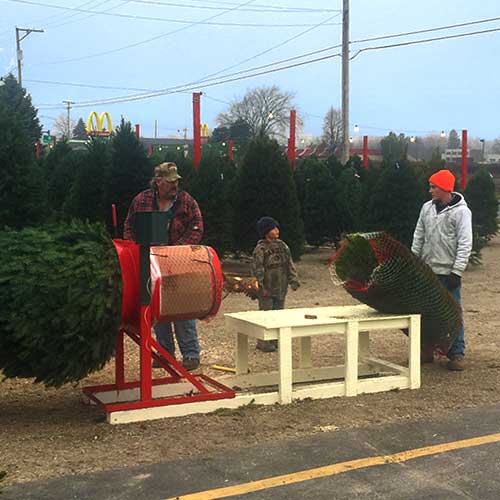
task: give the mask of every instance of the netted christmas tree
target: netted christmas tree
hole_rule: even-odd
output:
[[[331,269],[342,283],[347,292],[360,301],[383,313],[396,314],[421,314],[421,342],[424,347],[439,349],[445,354],[460,330],[461,320],[460,309],[453,297],[439,281],[428,265],[412,253],[402,244],[385,232],[348,234],[337,253],[330,260]]]
[[[0,369],[6,377],[32,377],[48,386],[59,386],[67,382],[78,381],[93,371],[102,368],[112,355],[120,317],[121,301],[121,276],[117,256],[108,233],[102,224],[71,223],[40,228],[27,228],[21,231],[5,230],[0,233],[0,348]]]

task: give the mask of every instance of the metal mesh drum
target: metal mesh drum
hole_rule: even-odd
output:
[[[221,300],[223,279],[220,263],[216,253],[211,247],[193,245],[191,246],[159,246],[151,247],[151,284],[152,300],[151,304],[153,321],[160,323],[170,321],[190,319],[201,319],[214,315],[218,311]]]

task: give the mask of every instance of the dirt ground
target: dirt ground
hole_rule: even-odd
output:
[[[463,294],[465,317],[467,371],[459,373],[450,372],[444,368],[444,360],[422,367],[422,388],[414,391],[407,390],[324,400],[306,400],[286,406],[252,406],[237,410],[117,426],[107,424],[101,410],[82,403],[81,386],[113,381],[113,362],[75,386],[68,385],[56,390],[33,384],[31,380],[6,380],[0,383],[0,477],[5,471],[4,485],[57,476],[79,474],[95,471],[159,462],[223,449],[249,446],[259,442],[293,437],[406,419],[418,419],[452,412],[460,408],[484,406],[500,402],[500,363],[498,346],[500,341],[500,237],[496,237],[483,251],[483,265],[469,268],[464,277]],[[330,280],[326,262],[332,251],[321,249],[306,254],[298,265],[302,286],[297,292],[290,292],[287,299],[287,307],[305,307],[354,304],[354,300]],[[209,368],[214,364],[234,366],[234,340],[224,329],[224,313],[258,308],[256,302],[242,295],[230,295],[224,300],[220,314],[210,322],[199,322],[203,372],[216,377],[222,374]],[[406,338],[400,331],[376,334],[373,349],[377,356],[403,364],[406,358]],[[313,339],[313,363],[318,366],[327,365],[342,359],[342,346],[339,340],[325,336]],[[276,367],[276,353],[262,353],[251,348],[250,369],[255,370]],[[137,366],[137,352],[134,345],[127,343],[127,363]]]

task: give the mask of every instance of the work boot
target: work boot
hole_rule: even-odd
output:
[[[463,371],[465,368],[465,363],[463,357],[453,357],[452,359],[451,357],[447,364],[447,369],[453,371]]]
[[[200,360],[197,358],[190,357],[186,357],[185,359],[184,357],[182,364],[185,369],[189,371],[192,371],[196,369],[200,366]]]
[[[256,349],[260,350],[264,352],[273,352],[277,350],[277,340],[265,341],[266,340],[257,339]]]

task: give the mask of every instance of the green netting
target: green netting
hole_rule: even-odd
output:
[[[461,323],[461,315],[459,306],[448,291],[439,281],[428,265],[416,256],[402,244],[386,233],[349,234],[339,250],[330,260],[331,268],[342,283],[345,289],[355,298],[381,312],[393,314],[421,314],[421,337],[423,346],[436,348],[446,353],[459,331]]]

